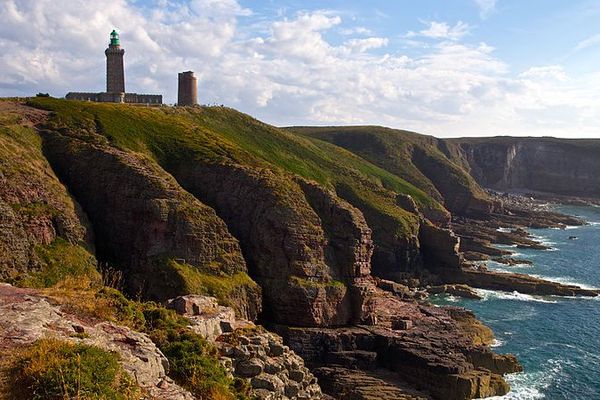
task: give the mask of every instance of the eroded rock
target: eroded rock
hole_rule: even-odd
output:
[[[167,359],[146,335],[110,322],[83,320],[53,304],[47,299],[34,290],[20,289],[0,283],[0,348],[6,352],[31,344],[39,339],[47,337],[95,346],[108,351],[113,351],[119,354],[121,364],[137,383],[154,398],[168,400],[193,400],[192,394],[169,380],[166,374],[170,365]],[[86,335],[80,334],[82,330]]]

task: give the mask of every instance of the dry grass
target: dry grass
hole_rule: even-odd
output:
[[[67,342],[54,339],[42,339],[16,353],[11,369],[12,384],[7,394],[10,400],[24,399],[39,400],[133,400],[140,398],[141,390],[118,363],[118,355],[95,347]]]

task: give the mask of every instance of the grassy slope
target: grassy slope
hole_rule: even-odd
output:
[[[339,147],[323,142],[302,137],[262,123],[248,116],[231,109],[219,107],[204,107],[200,109],[165,108],[147,108],[123,105],[78,102],[38,98],[31,101],[31,105],[56,112],[52,122],[55,128],[66,127],[95,131],[104,134],[115,145],[122,148],[145,153],[166,167],[175,158],[194,159],[215,163],[232,163],[261,168],[271,168],[286,173],[293,173],[336,189],[367,214],[386,221],[387,229],[395,229],[397,235],[414,234],[417,220],[416,216],[396,205],[395,200],[396,193],[410,194],[421,208],[445,214],[443,206],[430,196],[405,180]]]
[[[472,196],[477,199],[486,199],[486,194],[463,168],[462,163],[451,156],[445,142],[433,137],[419,134],[412,132],[373,126],[354,126],[352,127],[298,127],[288,128],[289,131],[317,141],[323,140],[344,148],[356,154],[386,170],[406,180],[430,195],[438,201],[443,202],[445,194],[440,184],[429,177],[416,164],[413,156],[415,152],[420,152],[423,157],[443,167],[446,178]]]

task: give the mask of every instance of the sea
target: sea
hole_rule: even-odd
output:
[[[537,399],[600,400],[600,298],[569,298],[549,296],[532,296],[519,293],[479,290],[484,300],[471,300],[448,296],[438,296],[432,299],[435,304],[445,304],[462,306],[475,312],[479,319],[494,330],[496,341],[494,350],[498,353],[512,353],[516,355],[524,367],[524,372],[506,376],[511,386],[511,393],[493,400],[530,400]],[[529,231],[545,244],[551,246],[551,250],[514,249],[514,257],[531,260],[534,264],[510,267],[495,263],[488,263],[488,268],[503,271],[519,272],[558,282],[578,285],[587,288],[600,288],[600,207],[558,206],[556,211],[579,217],[588,222],[586,226],[570,227],[565,230],[555,229],[533,229]]]

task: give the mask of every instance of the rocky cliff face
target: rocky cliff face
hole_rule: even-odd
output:
[[[292,344],[296,333],[307,340],[303,356],[317,367],[332,364],[342,369],[323,373],[333,389],[348,377],[345,371],[357,368],[384,386],[401,388],[398,379],[434,398],[466,399],[505,393],[508,388],[501,375],[519,369],[513,358],[495,356],[479,336],[483,328],[459,312],[417,304],[420,297],[380,291],[372,274],[397,279],[411,279],[423,272],[424,263],[434,270],[460,271],[459,240],[446,228],[451,215],[427,193],[394,174],[330,144],[299,138],[230,110],[215,107],[190,111],[178,108],[150,109],[120,105],[68,102],[49,99],[31,103],[55,110],[38,137],[38,153],[51,180],[66,193],[73,211],[58,211],[73,220],[75,236],[64,233],[65,240],[82,240],[86,235],[74,201],[78,201],[93,227],[97,258],[124,271],[129,294],[161,300],[189,293],[208,293],[234,306],[239,315],[255,320],[262,304],[254,279],[262,288],[263,321],[277,325]],[[441,152],[428,142],[428,153],[421,157],[409,151],[418,174],[436,176]],[[277,379],[263,376],[257,384],[282,389]],[[443,184],[431,179],[427,186],[443,197]],[[468,196],[459,193],[450,203],[465,203]],[[314,384],[311,379],[300,386],[304,389]]]
[[[41,141],[34,128],[35,124],[45,120],[48,113],[14,103],[0,102],[0,279],[9,281],[22,280],[28,272],[35,272],[44,266],[38,251],[50,245],[59,237],[72,246],[83,245],[91,245],[91,231],[88,227],[87,220],[79,206],[71,197],[68,191],[60,182],[42,152]]]
[[[360,318],[353,303],[354,280],[369,275],[369,262],[372,251],[370,232],[360,212],[317,185],[304,180],[290,181],[290,177],[283,176],[267,169],[259,170],[233,165],[193,164],[187,163],[172,167],[171,172],[185,188],[216,209],[218,214],[227,222],[231,230],[240,240],[245,254],[249,262],[251,275],[262,285],[268,318],[281,323],[306,326],[321,326],[346,324]]]
[[[475,178],[484,187],[500,190],[523,189],[569,196],[596,197],[600,196],[600,178],[595,172],[600,166],[600,147],[598,142],[593,140],[574,140],[543,138],[505,138],[471,139],[453,139],[448,142],[459,147],[461,156]]]
[[[94,227],[99,258],[125,269],[128,292],[152,299],[164,299],[202,289],[193,285],[202,279],[202,274],[215,274],[225,279],[247,271],[237,240],[230,235],[224,222],[216,216],[213,210],[187,193],[167,174],[153,162],[136,154],[124,152],[102,143],[101,137],[91,136],[84,139],[46,130],[43,134],[45,152],[54,168],[86,211]],[[237,290],[237,309],[254,319],[260,309],[260,300],[256,289],[250,282]]]
[[[461,309],[439,309],[400,301],[394,296],[377,291],[370,301],[370,307],[374,310],[373,325],[367,325],[335,329],[303,328],[279,328],[292,349],[300,354],[323,382],[323,388],[345,399],[366,399],[375,397],[360,397],[365,387],[380,395],[381,399],[413,398],[467,399],[507,394],[508,387],[501,374],[522,370],[513,356],[497,356],[480,344],[475,344],[475,338],[487,337],[483,343],[489,343],[490,334],[482,336],[481,326],[471,314]],[[354,382],[352,387],[338,387],[335,382]],[[422,392],[415,392],[410,386],[418,388]],[[351,379],[357,375],[365,379]],[[352,398],[349,391],[357,391]]]

